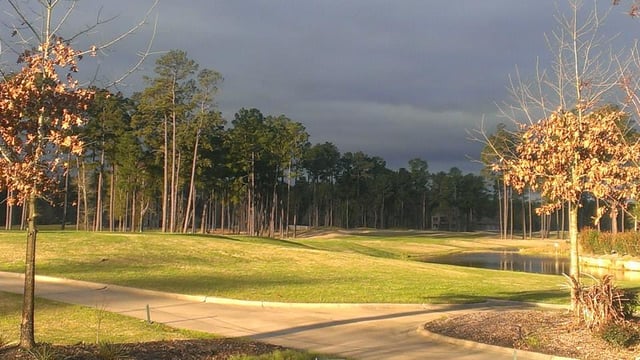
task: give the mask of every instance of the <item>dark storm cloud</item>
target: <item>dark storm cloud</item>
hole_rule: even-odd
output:
[[[548,53],[543,35],[554,29],[556,9],[554,1],[472,0],[446,1],[402,0],[398,1],[376,0],[162,0],[157,8],[158,24],[154,50],[183,49],[203,67],[214,68],[225,77],[218,103],[226,118],[230,120],[240,107],[255,107],[267,114],[284,114],[306,126],[314,142],[332,141],[343,151],[361,151],[384,158],[391,167],[405,166],[409,158],[420,157],[428,161],[432,170],[448,170],[452,165],[469,171],[479,167],[468,160],[479,156],[481,144],[469,141],[467,130],[478,128],[484,116],[490,131],[498,121],[495,104],[507,99],[508,76],[517,66],[525,75],[532,74],[537,58],[544,60]],[[152,29],[148,27],[100,58],[102,71],[111,77],[136,60],[136,53],[144,47]],[[120,16],[103,31],[91,35],[105,38],[139,19],[152,1],[113,0],[104,3],[103,16]],[[145,64],[144,71],[129,79],[130,91],[141,90],[141,74],[152,75],[154,57]],[[98,9],[94,2],[79,2],[83,16],[90,21]],[[621,8],[611,15],[618,21],[630,21]]]

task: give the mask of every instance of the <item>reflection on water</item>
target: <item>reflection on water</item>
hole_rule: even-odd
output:
[[[511,251],[503,251],[501,252],[468,252],[428,258],[423,259],[424,262],[454,265],[488,269],[559,275],[565,273],[569,274],[570,264],[570,260],[565,257],[548,257],[532,255],[526,255]],[[581,270],[586,273],[599,277],[609,273],[613,274],[616,280],[640,280],[640,272],[630,271],[615,271],[602,268],[588,267],[582,266]]]

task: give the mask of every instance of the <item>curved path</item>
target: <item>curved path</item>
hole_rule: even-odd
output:
[[[147,307],[151,320],[174,327],[203,331],[230,337],[245,337],[280,345],[345,356],[357,359],[456,359],[462,360],[529,359],[554,359],[549,356],[500,348],[463,341],[447,342],[440,337],[419,332],[420,325],[445,313],[483,310],[498,311],[506,306],[525,306],[488,303],[469,305],[312,304],[265,303],[175,294],[42,276],[37,276],[36,296],[62,302],[101,308],[113,312],[147,320]],[[0,272],[0,291],[22,293],[23,279],[21,274]]]

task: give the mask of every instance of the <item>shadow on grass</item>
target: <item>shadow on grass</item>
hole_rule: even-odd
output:
[[[120,267],[110,267],[107,272],[100,273],[82,266],[76,269],[63,266],[43,266],[39,268],[41,274],[45,273],[49,276],[130,287],[184,294],[228,297],[232,294],[240,294],[250,300],[259,300],[262,295],[269,298],[273,301],[286,301],[297,293],[301,292],[300,288],[316,287],[321,289],[326,283],[317,279],[298,277],[277,278],[256,274],[249,276],[230,274],[191,274],[187,275],[171,273],[149,273],[146,267],[138,268],[124,265]]]
[[[434,297],[425,297],[424,301],[428,303],[441,304],[459,304],[480,303],[492,300],[505,301],[512,301],[526,303],[564,304],[568,304],[569,300],[569,292],[561,290],[552,290],[548,291],[538,291],[516,292],[506,292],[498,293],[491,297],[474,295],[461,293],[450,293],[444,294]]]
[[[348,236],[368,238],[386,238],[391,241],[395,237],[406,239],[407,237],[416,238],[432,238],[445,239],[449,238],[462,239],[493,238],[497,235],[490,232],[463,232],[447,231],[425,230],[381,230],[370,229],[366,230],[362,230],[342,231],[342,234]]]
[[[271,338],[284,336],[304,332],[336,327],[353,324],[365,323],[375,321],[379,321],[433,314],[437,314],[457,311],[462,310],[476,309],[480,310],[485,309],[491,309],[514,306],[512,304],[467,303],[463,304],[453,304],[445,306],[439,306],[428,309],[421,310],[405,311],[387,314],[375,315],[338,320],[319,322],[306,325],[296,326],[279,330],[255,334],[250,337],[257,340],[267,341]],[[517,305],[518,308],[529,308],[528,304]],[[421,317],[415,320],[418,323],[425,320]]]
[[[286,247],[300,248],[307,249],[318,250],[322,250],[309,245],[285,239],[268,238],[260,237],[225,237],[225,240],[244,243],[254,243],[276,245]]]

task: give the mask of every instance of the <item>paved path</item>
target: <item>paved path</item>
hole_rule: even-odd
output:
[[[266,342],[325,353],[337,354],[357,359],[444,359],[477,360],[516,359],[549,359],[553,357],[519,351],[515,356],[513,350],[503,349],[467,342],[449,343],[436,336],[426,336],[418,331],[421,324],[450,312],[476,311],[481,310],[500,311],[496,304],[458,305],[397,305],[293,304],[248,302],[217,298],[173,294],[117,286],[37,276],[36,296],[63,302],[101,308],[113,312],[143,319],[147,319],[147,306],[152,320],[175,327],[203,331],[231,337],[243,336]],[[0,291],[22,293],[23,279],[19,274],[0,272]]]

